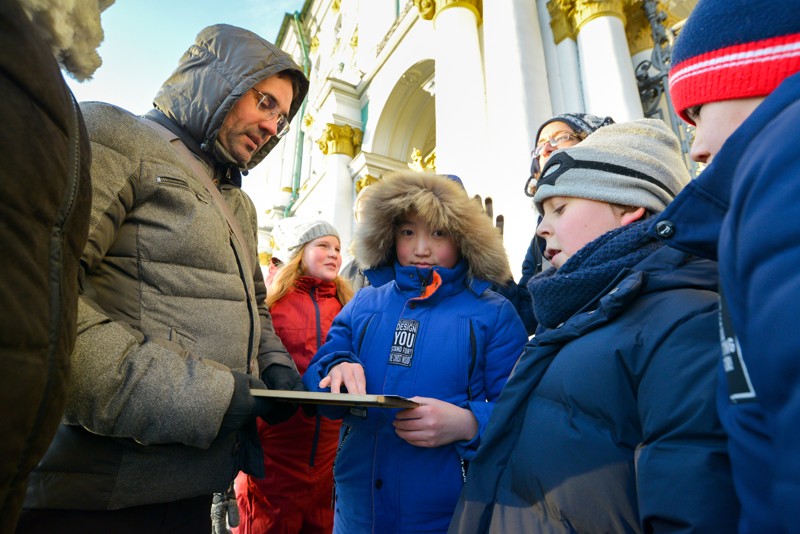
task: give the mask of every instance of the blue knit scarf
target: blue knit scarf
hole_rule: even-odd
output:
[[[539,323],[548,328],[554,328],[564,322],[598,296],[624,269],[633,267],[663,245],[647,234],[648,221],[639,221],[608,232],[586,245],[574,255],[559,269],[552,267],[531,279],[528,288],[533,298],[534,312]]]

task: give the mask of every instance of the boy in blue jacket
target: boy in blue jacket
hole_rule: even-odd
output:
[[[363,215],[355,240],[355,259],[364,266],[371,285],[362,289],[335,319],[325,344],[317,352],[302,380],[308,389],[365,394],[396,394],[411,398],[422,405],[412,409],[319,409],[324,415],[343,419],[340,447],[333,467],[336,493],[334,532],[352,534],[378,532],[446,532],[469,464],[474,456],[494,404],[526,340],[526,330],[510,302],[488,289],[491,283],[503,283],[511,274],[499,232],[457,181],[428,173],[401,173],[384,178],[364,201]]]
[[[720,417],[727,432],[735,485],[742,505],[739,533],[797,532],[797,506],[800,501],[800,338],[796,335],[800,306],[800,158],[797,145],[800,127],[800,0],[776,3],[765,0],[700,0],[676,40],[669,77],[671,98],[678,114],[697,129],[690,157],[708,165],[654,224],[651,230],[669,246],[719,261],[722,357],[717,391]]]

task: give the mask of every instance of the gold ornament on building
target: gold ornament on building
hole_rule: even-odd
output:
[[[341,0],[334,0],[332,4],[331,8],[333,11],[333,12],[337,13],[340,11],[341,7]]]
[[[309,46],[310,53],[316,53],[319,47],[320,42],[318,36],[317,37],[316,35],[311,38],[310,47]]]
[[[455,7],[465,8],[473,11],[479,24],[482,18],[482,0],[414,0],[414,4],[418,9],[420,17],[424,20],[431,20],[439,13],[448,8]]]
[[[423,156],[420,149],[416,147],[412,149],[410,156],[410,160],[406,165],[411,169],[420,172],[436,172],[435,159],[436,161],[436,153],[435,148],[429,153],[427,155]]]
[[[554,39],[556,44],[571,34],[577,35],[585,24],[597,18],[611,16],[618,17],[625,25],[626,19],[623,7],[625,2],[629,2],[632,0],[549,0],[547,6],[551,16],[551,26],[554,32]],[[561,21],[562,16],[567,21]]]
[[[420,17],[424,20],[432,20],[436,10],[436,4],[434,0],[414,0],[414,4],[417,8],[419,12]]]
[[[568,38],[576,41],[576,33],[570,17],[568,13],[568,8],[563,0],[549,0],[546,6],[550,15],[550,25],[553,32],[554,43],[557,44]]]
[[[350,40],[350,46],[355,52],[358,48],[358,28],[356,28],[353,35]]]
[[[624,13],[627,22],[625,28],[628,45],[632,56],[640,52],[653,48],[654,44],[650,24],[644,11],[642,0],[626,0],[624,7]],[[659,9],[664,9],[660,1],[659,3]]]
[[[311,113],[307,113],[303,118],[303,124],[306,129],[310,129],[314,122],[314,118],[312,114]]]
[[[573,18],[573,23],[577,33],[579,33],[582,27],[589,22],[597,18],[611,16],[617,17],[622,21],[624,26],[626,21],[623,8],[623,0],[576,0]]]
[[[357,196],[363,188],[369,186],[380,181],[380,179],[371,175],[367,174],[362,177],[357,179],[355,183],[355,192]]]
[[[357,128],[353,128],[349,125],[338,125],[331,123],[327,123],[326,127],[321,137],[317,142],[320,149],[325,155],[334,154],[344,154],[353,157],[359,152],[363,138],[363,132]]]

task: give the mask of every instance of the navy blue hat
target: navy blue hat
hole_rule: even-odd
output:
[[[689,108],[711,102],[767,96],[785,79],[800,70],[800,0],[787,0],[777,3],[772,0],[699,0],[677,37],[671,58],[672,64],[669,74],[670,95],[676,112],[686,121],[694,124],[686,112]]]

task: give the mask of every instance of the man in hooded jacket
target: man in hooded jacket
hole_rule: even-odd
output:
[[[141,118],[110,104],[95,102],[81,104],[92,146],[93,197],[88,242],[81,257],[82,281],[72,379],[63,421],[48,451],[31,476],[19,530],[34,532],[209,532],[212,493],[225,491],[239,470],[263,477],[262,455],[255,433],[256,415],[274,424],[289,417],[295,406],[271,403],[250,393],[251,388],[303,389],[297,369],[274,331],[265,302],[266,290],[256,258],[257,226],[254,204],[240,188],[242,173],[260,163],[286,132],[308,89],[308,79],[287,54],[251,32],[229,25],[215,25],[202,30],[154,99],[155,108]]]

